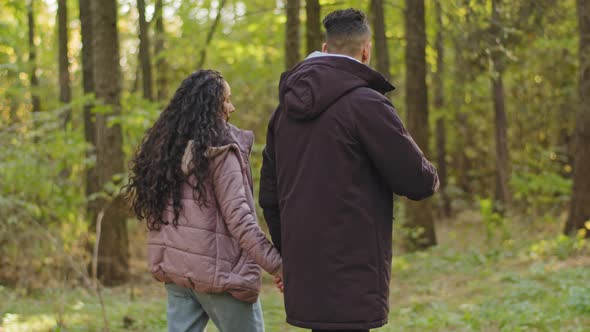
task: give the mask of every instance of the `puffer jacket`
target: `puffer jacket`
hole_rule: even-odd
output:
[[[276,274],[282,266],[280,255],[258,226],[253,196],[251,173],[248,159],[254,139],[253,133],[241,130],[230,125],[226,145],[209,148],[207,152],[210,162],[210,181],[206,186],[209,205],[202,206],[194,200],[191,186],[187,183],[183,185],[182,210],[176,227],[172,225],[173,215],[171,206],[165,213],[165,218],[171,223],[162,226],[159,231],[150,231],[148,235],[148,247],[149,267],[156,280],[163,282],[170,282],[202,292],[209,293],[227,292],[238,300],[253,303],[257,300],[261,285],[261,267],[270,274]],[[182,169],[186,174],[192,157],[191,141],[185,151],[182,163]]]

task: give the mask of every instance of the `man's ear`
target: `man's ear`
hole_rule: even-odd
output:
[[[328,45],[327,43],[323,43],[322,46],[322,51],[323,53],[327,53],[328,49]]]
[[[367,64],[368,63],[368,59],[366,49],[367,48],[363,47],[361,55],[361,61],[363,64]]]
[[[371,44],[370,42],[366,44],[365,44],[363,48],[362,47],[361,62],[368,65],[369,61],[370,63],[371,49]]]

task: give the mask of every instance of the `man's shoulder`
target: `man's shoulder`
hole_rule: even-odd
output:
[[[393,108],[393,105],[387,97],[381,93],[375,90],[368,87],[359,87],[352,91],[346,96],[348,101],[353,107],[353,109],[359,109],[364,110],[372,108]]]

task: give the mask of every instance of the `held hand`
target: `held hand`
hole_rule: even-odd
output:
[[[282,293],[284,293],[284,285],[283,281],[281,277],[275,276],[274,279],[275,284],[278,290]]]
[[[276,286],[282,294],[284,291],[283,272],[282,265],[281,268],[275,273],[274,277],[274,281]]]

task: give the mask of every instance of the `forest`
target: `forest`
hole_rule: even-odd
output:
[[[373,35],[371,66],[389,79],[396,89],[388,95],[413,138],[437,168],[442,185],[435,197],[418,203],[395,197],[394,245],[389,324],[375,331],[586,331],[590,330],[590,59],[590,0],[66,0],[0,0],[0,331],[157,331],[166,330],[166,295],[162,285],[153,280],[146,267],[146,224],[135,220],[121,189],[128,181],[130,160],[147,129],[151,127],[185,76],[203,67],[220,71],[231,86],[236,111],[231,121],[239,127],[254,131],[256,138],[251,157],[256,195],[268,120],[278,103],[278,82],[281,74],[321,48],[324,40],[323,18],[333,10],[354,7],[367,13]],[[275,289],[270,276],[263,277],[262,304],[267,331],[304,331],[285,324],[282,295]],[[267,230],[260,210],[260,226]]]

